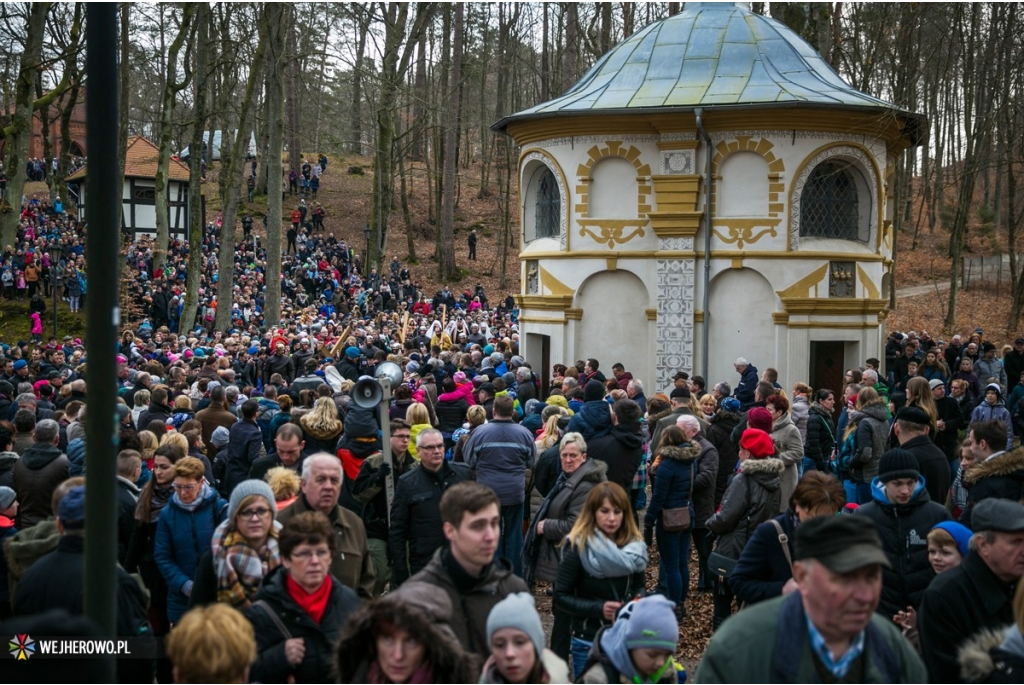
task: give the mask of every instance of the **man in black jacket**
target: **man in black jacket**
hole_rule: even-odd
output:
[[[295,377],[295,368],[294,363],[290,357],[286,355],[286,345],[279,341],[275,347],[274,354],[268,358],[264,364],[263,379],[265,385],[270,384],[270,378],[276,373],[280,373],[287,383],[291,383]]]
[[[616,400],[612,408],[612,419],[613,425],[609,434],[594,439],[588,442],[588,455],[606,463],[608,467],[607,476],[609,482],[617,483],[629,494],[632,490],[632,483],[642,458],[643,448],[643,436],[640,421],[642,414],[637,403],[629,399]]]
[[[436,551],[444,545],[445,540],[440,509],[441,497],[447,489],[458,483],[470,480],[470,469],[465,464],[451,463],[444,459],[444,438],[437,429],[427,429],[417,434],[417,450],[421,461],[419,467],[404,474],[398,481],[392,511],[388,542],[394,567],[393,584],[397,586],[425,567]]]
[[[946,456],[947,461],[951,462],[959,458],[959,446],[958,431],[967,426],[967,420],[957,399],[947,396],[945,384],[939,379],[933,379],[930,384],[937,411],[937,422],[934,443]]]
[[[390,420],[390,443],[393,466],[389,467],[381,452],[376,452],[364,460],[352,488],[353,499],[363,506],[362,517],[366,530],[370,552],[374,566],[375,584],[373,592],[374,598],[380,595],[393,575],[388,553],[389,533],[386,481],[389,474],[393,474],[393,482],[397,483],[404,474],[418,465],[409,453],[410,427],[403,419]]]
[[[901,408],[897,413],[894,431],[901,448],[910,452],[916,458],[920,475],[924,477],[926,486],[932,502],[939,503],[944,502],[949,493],[950,479],[949,463],[941,449],[931,442],[928,433],[931,419],[924,410],[914,406]]]
[[[305,448],[304,436],[301,428],[293,423],[286,423],[279,426],[273,442],[274,451],[254,461],[248,475],[248,479],[264,480],[267,473],[270,469],[277,467],[285,467],[297,473],[301,472],[303,459],[309,456]]]
[[[123,450],[118,454],[117,461],[118,476],[117,481],[118,541],[118,562],[124,566],[131,537],[136,527],[135,513],[140,492],[139,488],[135,484],[141,473],[141,456],[139,452],[130,450]]]
[[[921,644],[930,682],[947,682],[960,672],[957,657],[960,647],[984,629],[1000,629],[1014,621],[1013,604],[1014,588],[1024,574],[1024,504],[1000,499],[987,499],[975,508],[971,519],[974,535],[970,542],[970,551],[959,566],[937,576],[924,593],[918,616]]]
[[[1018,502],[1024,500],[1024,447],[1007,452],[1002,449],[1005,445],[1006,426],[999,420],[977,421],[970,426],[971,451],[975,459],[975,465],[964,474],[963,481],[968,490],[967,503],[959,520],[967,526],[971,521],[972,509],[985,499],[1000,498]]]

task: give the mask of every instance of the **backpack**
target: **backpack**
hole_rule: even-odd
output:
[[[841,480],[848,478],[852,470],[852,461],[855,454],[855,439],[856,429],[849,431],[849,435],[840,442],[830,459],[830,470]]]

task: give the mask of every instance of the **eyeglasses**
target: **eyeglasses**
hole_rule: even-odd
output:
[[[418,448],[420,451],[437,450],[443,450],[445,445],[441,444],[422,445]]]
[[[199,484],[174,484],[173,487],[176,491],[181,492],[191,492],[197,488]]]
[[[392,436],[393,439],[404,440],[409,441],[411,436],[408,434],[396,434]]]
[[[308,561],[314,556],[321,560],[327,560],[330,556],[330,550],[306,550],[299,552],[293,552],[290,556],[294,559],[298,559],[304,561]]]
[[[244,510],[239,513],[239,516],[244,519],[250,519],[257,518],[262,519],[267,517],[271,512],[271,510],[267,508],[258,508],[256,509],[250,509]]]

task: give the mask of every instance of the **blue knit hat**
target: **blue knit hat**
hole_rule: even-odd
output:
[[[949,533],[954,540],[962,556],[966,557],[969,550],[969,542],[973,534],[967,527],[957,522],[951,521],[943,521],[933,527],[936,529],[942,529]]]
[[[59,503],[58,508],[58,518],[65,529],[80,529],[84,527],[85,523],[85,485],[72,488]]]

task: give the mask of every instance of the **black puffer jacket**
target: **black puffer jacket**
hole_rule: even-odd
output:
[[[896,505],[887,498],[883,485],[876,479],[872,484],[873,501],[857,508],[854,514],[868,516],[874,522],[892,568],[882,568],[883,584],[881,598],[877,611],[888,619],[908,606],[919,607],[925,591],[935,574],[928,560],[927,535],[935,525],[950,518],[947,509],[931,500],[923,478],[918,476],[918,485],[910,501],[905,505]]]
[[[738,559],[747,541],[759,524],[776,515],[780,507],[781,497],[781,475],[785,467],[782,461],[776,458],[757,459],[749,458],[742,463],[739,473],[734,476],[723,497],[721,507],[707,522],[707,528],[719,537],[714,551],[733,559]]]
[[[438,400],[435,407],[435,411],[438,423],[438,429],[445,433],[449,434],[460,428],[465,420],[469,406],[468,402],[463,398],[453,398],[449,396],[453,393],[447,393],[442,395]]]
[[[588,573],[581,562],[578,551],[571,545],[567,544],[562,548],[562,556],[553,590],[555,606],[570,614],[572,635],[588,641],[592,640],[600,628],[610,624],[603,616],[604,603],[609,601],[630,602],[637,594],[645,591],[645,575],[643,571],[616,577],[598,578]]]
[[[720,504],[730,479],[735,472],[738,456],[737,444],[731,440],[731,433],[740,422],[742,415],[737,412],[720,411],[709,420],[708,441],[716,448],[719,458],[719,463],[716,478],[714,505],[716,509]]]
[[[588,458],[602,460],[607,466],[608,481],[619,484],[628,494],[632,487],[632,482],[643,456],[643,433],[639,423],[614,425],[608,435],[588,441]]]
[[[719,456],[717,450],[709,441],[697,436],[693,440],[700,448],[700,454],[697,459],[697,470],[693,486],[693,502],[695,513],[694,528],[704,528],[706,522],[715,512],[716,508],[714,500],[719,464]]]
[[[469,467],[464,464],[452,463],[445,461],[438,472],[432,472],[420,466],[405,473],[398,480],[391,512],[391,521],[389,535],[389,549],[394,566],[393,584],[398,585],[426,566],[436,552],[445,542],[440,511],[440,500],[445,491],[453,485],[470,480],[471,474]]]
[[[1017,501],[1024,500],[1024,446],[975,465],[964,474],[963,481],[968,490],[967,504],[960,518],[961,522],[970,527],[973,508],[980,501],[992,497]]]
[[[816,402],[810,406],[806,431],[806,439],[804,447],[804,455],[814,461],[817,469],[825,472],[830,457],[836,443],[836,438],[835,434],[836,428],[830,412]]]
[[[331,576],[331,594],[319,625],[291,598],[286,586],[287,573],[282,565],[266,576],[255,598],[256,603],[243,612],[254,628],[256,637],[257,657],[250,670],[249,677],[252,682],[284,682],[292,675],[295,683],[337,683],[334,674],[334,649],[349,616],[359,605],[360,601],[355,592]],[[265,609],[270,608],[285,626],[291,638],[304,638],[305,655],[301,663],[293,668],[286,659],[284,646],[286,639]],[[266,608],[260,604],[261,600],[267,604]]]

